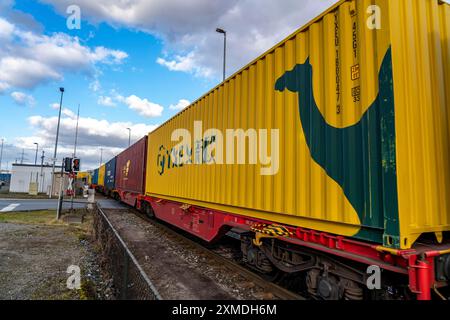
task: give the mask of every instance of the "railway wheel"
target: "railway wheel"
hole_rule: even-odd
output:
[[[154,212],[151,206],[148,202],[143,202],[141,205],[142,210],[146,216],[152,219],[155,217]]]

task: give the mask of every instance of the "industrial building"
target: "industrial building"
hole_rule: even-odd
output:
[[[30,190],[30,184],[37,183],[37,189],[38,193],[47,193],[51,190],[52,174],[52,165],[42,165],[20,164],[13,164],[12,166],[11,175],[10,192],[15,193],[28,193]],[[56,167],[55,170],[60,172],[61,168]]]

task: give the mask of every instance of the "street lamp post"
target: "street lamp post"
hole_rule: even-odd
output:
[[[129,132],[129,142],[128,146],[132,145],[131,144],[131,128],[126,128]]]
[[[224,48],[223,65],[223,81],[225,81],[226,77],[226,49],[227,33],[226,31],[220,28],[218,28],[217,27],[216,32],[220,33],[224,35]]]
[[[45,156],[45,152],[46,151],[42,150],[41,163],[40,173],[41,181],[41,192],[44,192],[43,183],[43,165]]]
[[[37,165],[37,161],[38,149],[39,144],[35,142],[34,144],[36,145],[35,161],[35,165]]]
[[[62,87],[59,89],[61,93],[60,102],[59,112],[56,137],[54,152],[54,155],[52,160],[53,164],[52,169],[52,179],[51,188],[49,196],[49,198],[52,198],[52,194],[53,190],[55,177],[54,178],[55,172],[55,166],[57,154],[58,140],[59,136],[60,122],[62,106],[64,90],[64,88]]]

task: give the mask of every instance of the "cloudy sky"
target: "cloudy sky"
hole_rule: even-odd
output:
[[[222,53],[223,37],[214,31],[218,27],[228,30],[228,75],[248,63],[334,3],[337,0],[226,0],[47,0],[0,0],[0,137],[5,140],[2,169],[21,158],[21,153],[24,149],[25,162],[35,162],[35,142],[39,144],[39,156],[45,151],[45,162],[50,161],[53,152],[60,94],[59,87],[65,87],[58,157],[69,156],[73,151],[77,106],[81,106],[80,116],[78,156],[82,157],[83,169],[90,169],[99,165],[101,147],[104,160],[112,157],[128,145],[128,128],[132,128],[132,141],[136,141],[220,82],[222,70]],[[67,27],[68,9],[75,2],[81,10],[81,29],[71,29]]]

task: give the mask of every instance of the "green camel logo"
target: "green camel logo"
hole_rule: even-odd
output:
[[[388,242],[395,241],[398,234],[398,216],[395,141],[395,120],[392,75],[391,49],[389,49],[384,58],[379,74],[379,92],[377,97],[364,114],[359,122],[354,125],[344,128],[337,128],[328,124],[320,111],[314,98],[313,85],[313,68],[308,57],[305,63],[296,65],[294,69],[287,72],[276,81],[275,89],[281,92],[286,89],[298,94],[300,119],[305,137],[312,159],[324,169],[329,177],[336,181],[341,187],[345,195],[356,211],[361,222],[361,231],[355,236],[367,240],[382,241],[384,232],[385,239],[390,236]],[[389,226],[385,226],[386,220],[390,220]]]

